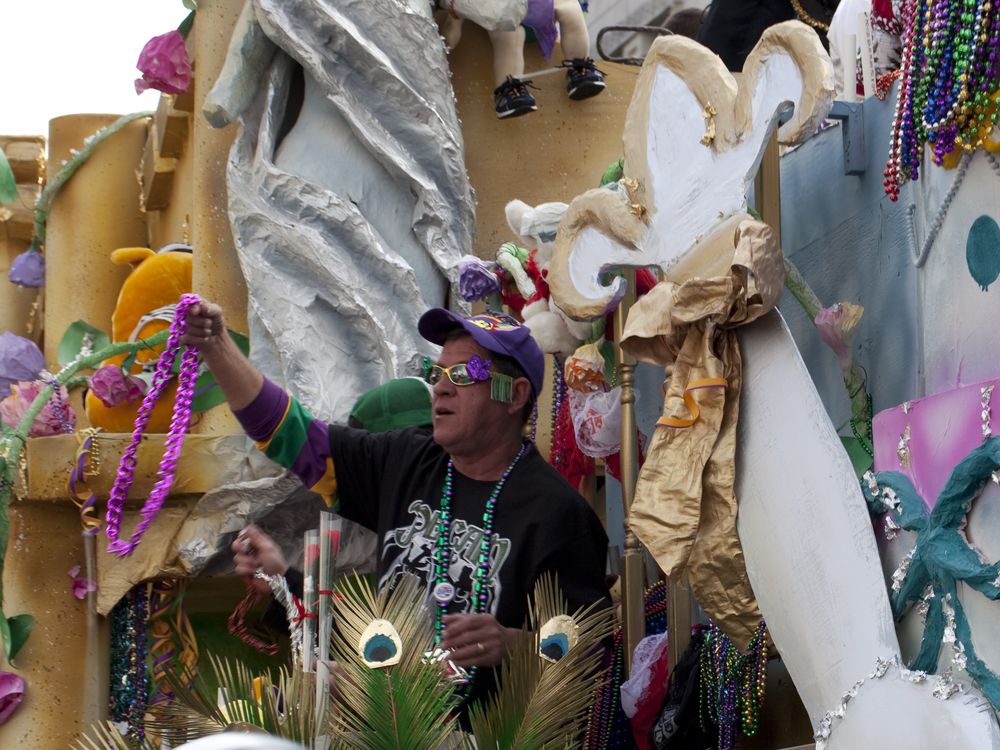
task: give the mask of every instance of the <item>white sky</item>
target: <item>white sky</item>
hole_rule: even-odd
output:
[[[122,114],[155,109],[160,92],[147,90],[140,96],[135,93],[133,81],[140,76],[135,64],[144,45],[151,38],[176,28],[188,13],[180,0],[0,0],[0,135],[48,135],[48,120],[61,115],[83,113]]]

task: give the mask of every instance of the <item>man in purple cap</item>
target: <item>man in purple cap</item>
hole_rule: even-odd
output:
[[[392,586],[406,573],[424,581],[440,647],[451,650],[454,661],[464,668],[497,667],[526,620],[528,597],[541,573],[553,570],[572,610],[608,598],[605,576],[607,537],[593,510],[523,437],[525,423],[542,388],[544,356],[528,330],[506,314],[490,312],[465,318],[443,309],[431,309],[418,322],[420,334],[443,349],[431,369],[433,435],[416,428],[377,433],[317,421],[293,398],[258,372],[226,334],[220,306],[205,301],[191,308],[184,344],[198,347],[245,430],[272,459],[298,473],[305,483],[323,494],[334,481],[341,495],[340,514],[377,532],[379,586]],[[493,668],[477,672],[469,698],[476,699],[491,691],[496,681]]]

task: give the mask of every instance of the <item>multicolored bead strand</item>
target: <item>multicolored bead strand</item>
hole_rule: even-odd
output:
[[[584,750],[621,750],[635,748],[630,721],[622,709],[620,691],[624,676],[624,665],[625,659],[622,630],[620,625],[615,632],[612,648],[606,652],[597,683],[591,715],[583,745]],[[659,580],[645,590],[645,634],[652,635],[666,632],[667,592],[666,584]]]
[[[612,726],[614,722],[616,706],[621,706],[617,694],[623,681],[624,663],[623,634],[620,627],[615,632],[612,649],[606,654],[601,673],[603,680],[599,681],[595,696],[594,706],[584,743],[585,750],[606,750],[611,747]]]
[[[1000,5],[993,0],[907,0],[902,7],[902,28],[903,38],[900,75],[901,84],[893,123],[889,158],[884,175],[884,188],[891,200],[897,200],[902,182],[918,179],[924,144],[930,146],[933,162],[941,166],[948,155],[957,149],[968,152],[980,147],[998,121],[998,91],[1000,87]]]
[[[567,388],[563,374],[563,364],[556,357],[553,367],[551,420],[552,424],[551,433],[550,464],[562,474],[566,460],[564,453],[565,447],[562,440],[564,431],[559,429],[561,420],[569,415],[563,415],[563,409],[567,401]]]
[[[182,355],[175,404],[156,483],[141,510],[141,519],[128,540],[119,539],[121,519],[128,489],[132,483],[137,463],[136,453],[156,402],[162,394],[172,374],[173,363],[180,348],[179,340],[186,330],[188,309],[201,300],[196,294],[184,294],[178,304],[167,342],[158,362],[150,387],[138,411],[130,443],[123,454],[108,503],[106,534],[109,540],[108,551],[122,557],[131,554],[163,505],[174,478],[183,440],[191,418],[191,406],[198,369],[198,353],[194,348],[186,347]]]
[[[144,717],[147,705],[149,684],[146,665],[147,647],[148,596],[146,584],[139,584],[129,591],[115,606],[111,611],[109,719],[126,725],[124,731],[130,741],[137,745],[144,739]]]
[[[713,623],[707,626],[699,660],[699,712],[702,729],[707,730],[709,723],[718,724],[718,750],[734,750],[739,733],[751,738],[759,728],[760,711],[764,702],[767,668],[766,626],[762,620],[745,653],[741,653],[729,638]]]
[[[509,476],[530,445],[524,441],[519,451],[494,486],[486,502],[482,518],[482,528],[483,532],[477,564],[474,574],[472,595],[473,613],[481,614],[487,611],[488,597],[487,584],[489,577],[493,522],[498,498]],[[438,513],[438,533],[434,555],[434,569],[435,593],[440,586],[453,586],[449,572],[451,556],[451,503],[453,495],[453,484],[454,468],[453,461],[449,459]],[[439,598],[435,595],[437,605],[435,621],[435,645],[440,644],[443,628],[443,617],[447,612],[451,599]],[[470,675],[475,675],[475,666],[468,670]]]

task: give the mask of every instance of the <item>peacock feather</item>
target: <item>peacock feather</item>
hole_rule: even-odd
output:
[[[424,604],[424,590],[413,576],[404,577],[393,591],[384,590],[376,595],[367,579],[355,576],[341,579],[334,600],[334,616],[337,627],[331,641],[331,652],[344,671],[337,683],[331,715],[331,747],[335,750],[435,750],[456,741],[455,709],[457,705],[454,685],[446,679],[443,663],[425,656],[433,645],[433,628]],[[390,664],[369,659],[378,653],[387,654],[394,648]]]
[[[604,643],[614,632],[614,615],[600,602],[568,616],[568,604],[560,592],[555,574],[543,574],[536,583],[525,634],[513,647],[501,668],[499,689],[491,698],[472,706],[469,717],[475,743],[472,747],[506,750],[559,750],[578,746],[598,687]]]

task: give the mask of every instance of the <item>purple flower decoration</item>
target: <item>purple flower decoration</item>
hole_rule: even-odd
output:
[[[34,250],[27,250],[16,257],[13,261],[8,273],[8,277],[11,282],[22,287],[35,288],[40,288],[44,286],[45,272],[45,263],[42,254]]]
[[[466,370],[471,379],[476,382],[482,382],[490,379],[491,375],[488,369],[492,363],[490,359],[484,360],[478,355],[473,355],[466,364]]]
[[[81,565],[76,565],[68,571],[68,575],[73,578],[72,587],[73,594],[77,599],[81,600],[85,599],[88,593],[97,590],[97,585],[93,580],[80,576]]]
[[[22,381],[34,381],[45,367],[44,356],[35,343],[28,339],[8,331],[0,335],[0,399],[5,398],[10,392],[10,385]]]
[[[471,255],[465,255],[459,261],[459,293],[465,301],[470,302],[483,299],[500,291],[500,283],[493,269],[493,265]]]
[[[88,381],[88,386],[93,393],[106,407],[111,408],[124,403],[130,404],[142,398],[146,394],[147,384],[140,378],[125,374],[120,365],[104,365],[92,374]]]
[[[150,88],[169,94],[181,94],[187,91],[192,81],[192,70],[184,38],[179,31],[174,30],[153,38],[147,42],[139,56],[136,66],[142,73],[142,78],[135,80],[136,93],[140,94]]]
[[[12,673],[0,671],[0,725],[4,724],[13,713],[22,700],[25,689],[25,683],[22,677]]]

